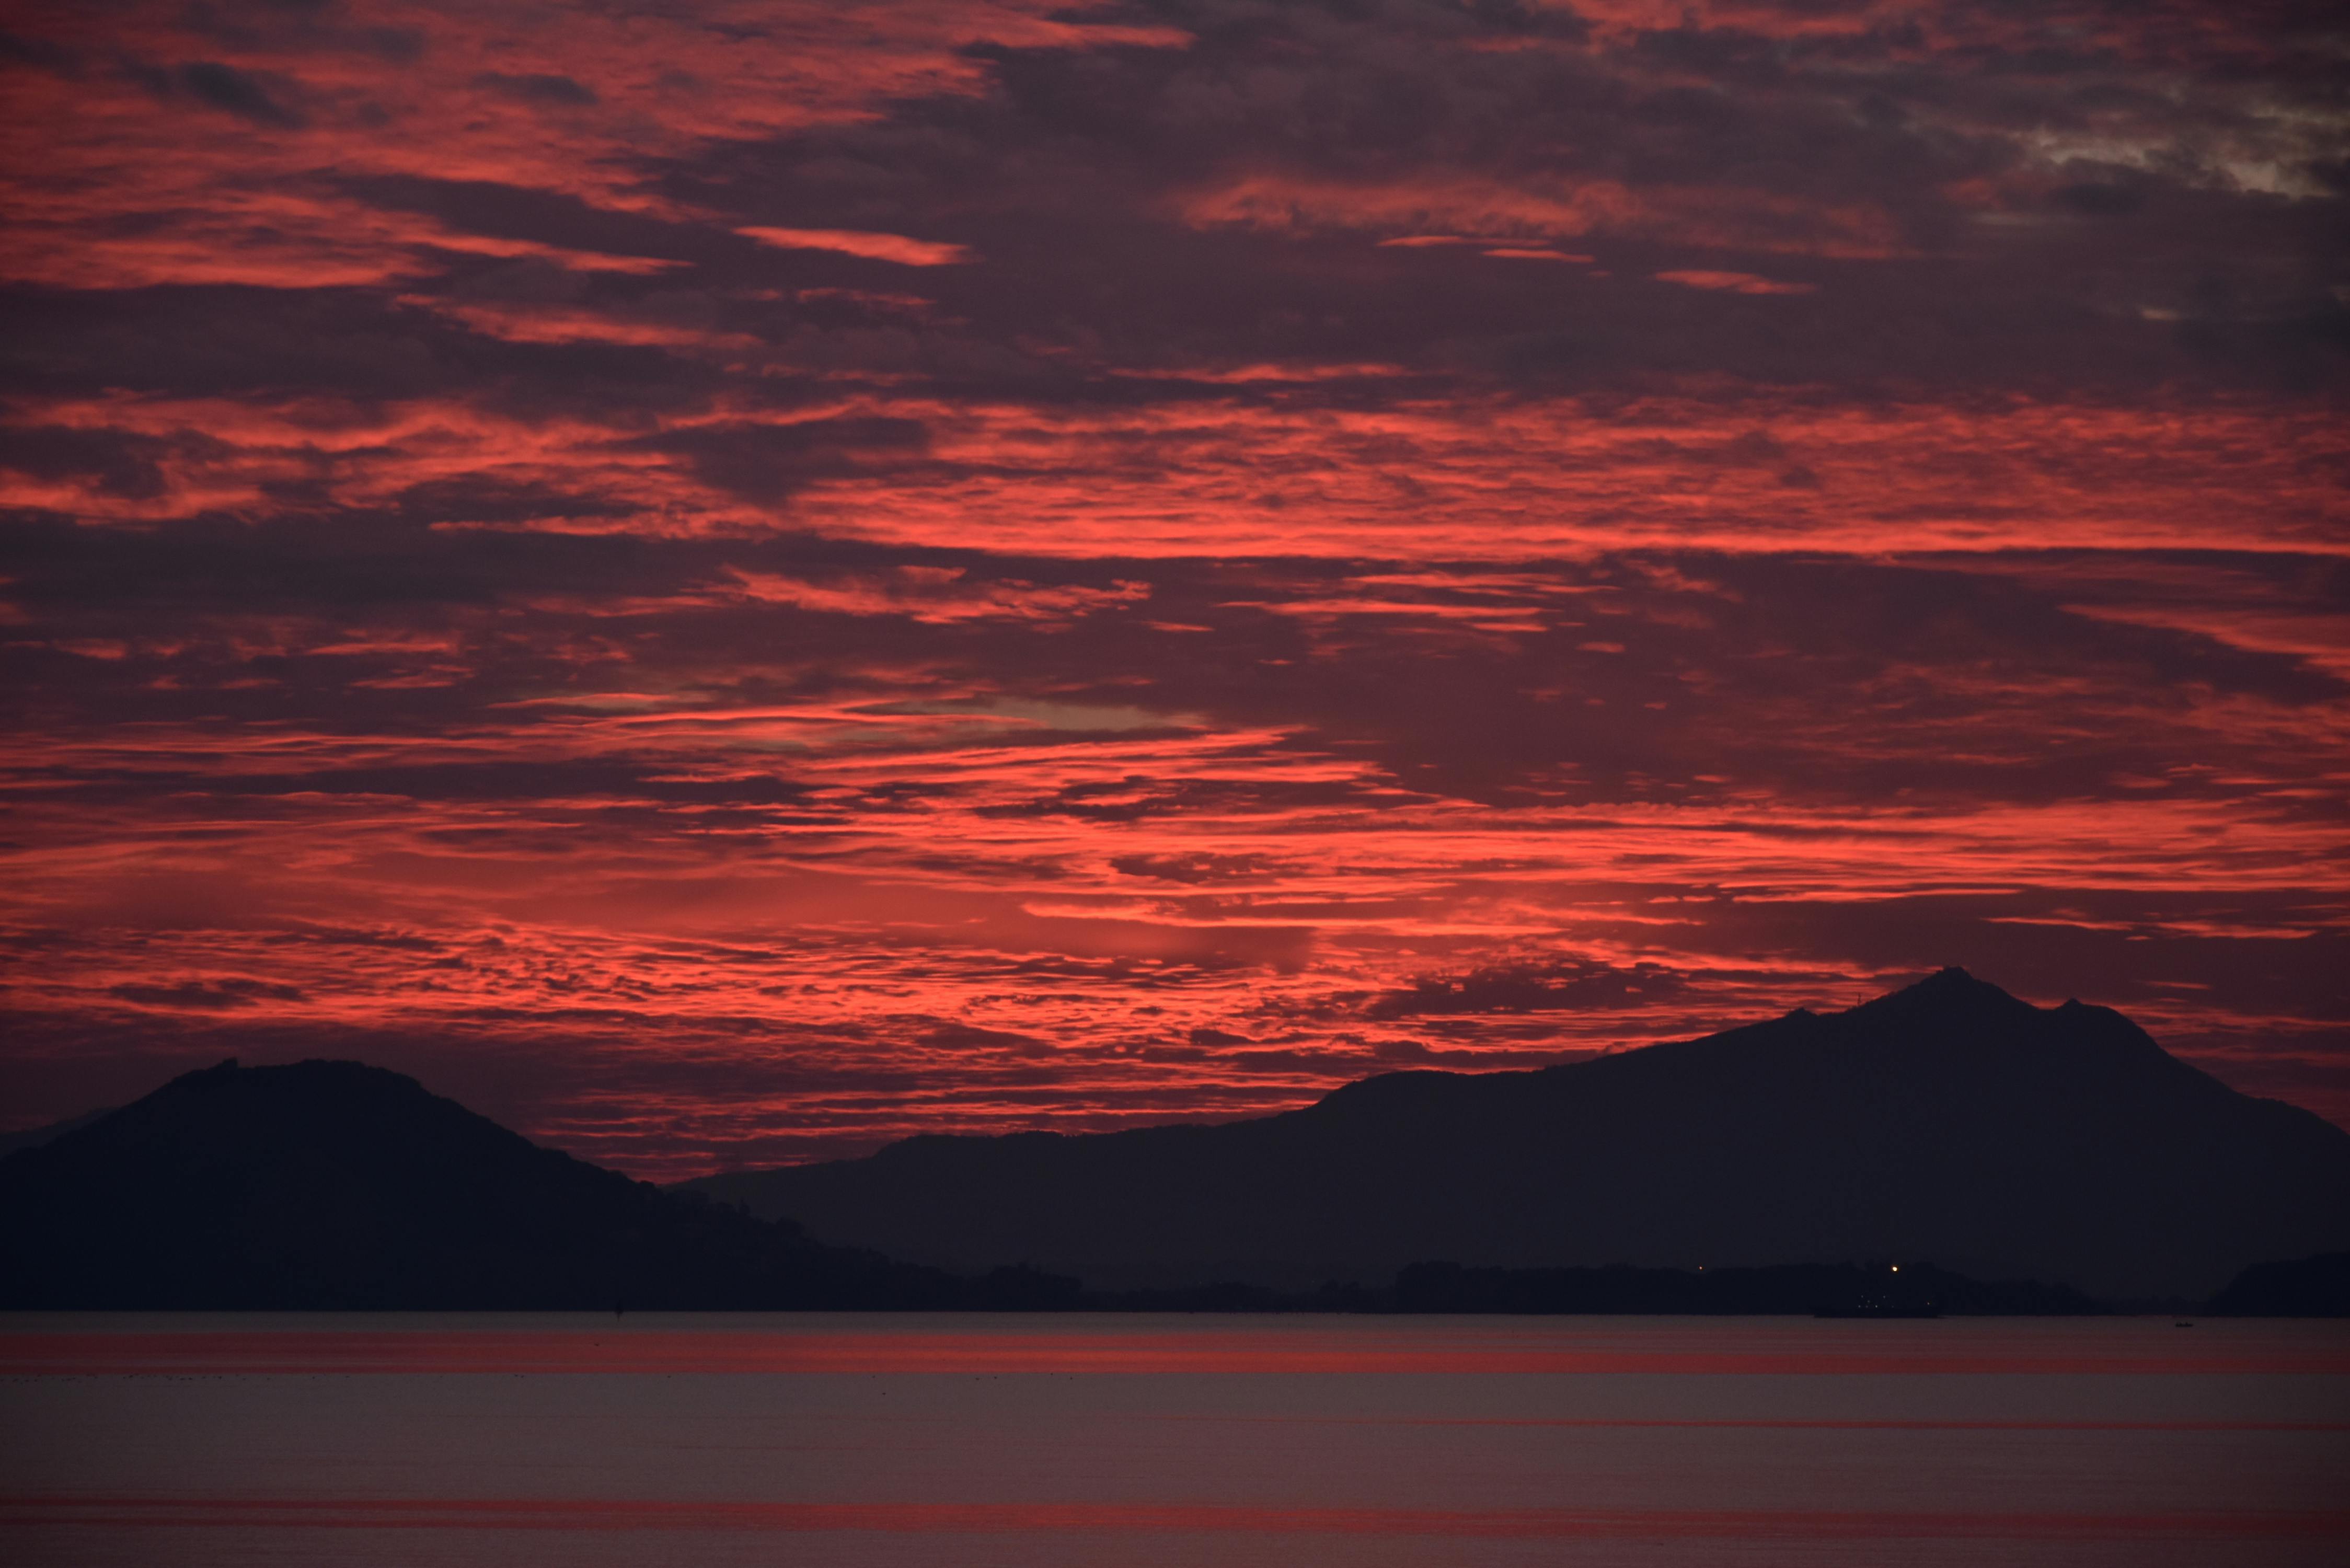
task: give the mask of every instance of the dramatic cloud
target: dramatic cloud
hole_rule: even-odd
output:
[[[835,230],[808,230],[754,226],[739,231],[743,234],[777,248],[827,251],[917,266],[952,265],[977,259],[965,246],[930,243],[895,234]]]
[[[2350,1121],[2350,44],[2330,7],[2064,0],[2053,5],[970,0],[598,6],[359,0],[240,8],[156,3],[17,15],[0,44],[0,589],[10,824],[0,885],[12,1125],[71,1116],[211,1058],[351,1054],[408,1069],[557,1144],[651,1175],[857,1148],[918,1128],[1108,1126],[1274,1109],[1396,1064],[1526,1065],[1852,996],[1953,961],[2034,998],[2116,1003],[2220,1075]]]

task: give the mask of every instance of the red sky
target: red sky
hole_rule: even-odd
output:
[[[1396,1065],[1525,1066],[1866,994],[1951,962],[2034,1000],[2109,1002],[2227,1081],[2350,1121],[2350,32],[2327,5],[1411,0],[380,5],[371,3],[0,7],[0,619],[5,623],[0,1122],[26,1127],[125,1099],[211,1059],[352,1055],[404,1070],[554,1145],[651,1176],[860,1150],[914,1129],[1107,1127],[1276,1109]]]

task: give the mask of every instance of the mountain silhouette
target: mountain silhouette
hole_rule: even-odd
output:
[[[1845,1012],[1809,1013],[1541,1070],[1474,1075],[1405,1071],[1347,1085],[1309,1107],[1261,1119],[1077,1136],[915,1137],[858,1159],[716,1176],[686,1185],[760,1217],[792,1219],[815,1238],[950,1268],[1022,1261],[1102,1289],[1164,1289],[1226,1280],[1296,1291],[1326,1281],[1382,1282],[1419,1260],[1500,1268],[1756,1266],[1845,1260],[1919,1260],[1980,1278],[2038,1279],[2107,1300],[2201,1300],[2251,1263],[2350,1247],[2350,1134],[2299,1107],[2243,1096],[2171,1056],[2119,1012],[2074,1002],[2040,1009],[1955,969]]]
[[[2269,1262],[2249,1267],[2208,1304],[2208,1311],[2220,1315],[2324,1317],[2350,1317],[2350,1251],[2296,1260]]]
[[[0,1307],[236,1309],[404,1308],[839,1307],[970,1304],[977,1284],[808,1241],[792,1231],[601,1169],[532,1143],[396,1074],[352,1062],[312,1061],[244,1069],[231,1062],[179,1077],[145,1098],[0,1160]]]
[[[40,1147],[111,1114],[112,1106],[89,1112],[60,1122],[0,1135],[0,1158],[23,1149]]]

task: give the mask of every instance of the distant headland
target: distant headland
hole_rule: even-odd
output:
[[[2190,1305],[2248,1313],[2350,1313],[2350,1134],[2299,1108],[2241,1095],[2170,1056],[2120,1013],[2075,1002],[2042,1010],[1955,969],[1842,1013],[1806,1013],[1532,1073],[1394,1073],[1349,1085],[1301,1110],[1250,1120],[1091,1136],[917,1137],[861,1159],[719,1176],[663,1190],[539,1147],[396,1074],[350,1062],[215,1067],[182,1075],[130,1106],[28,1137],[0,1159],[0,1308],[1198,1310],[1584,1313],[2064,1313]]]

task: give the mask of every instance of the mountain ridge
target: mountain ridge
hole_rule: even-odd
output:
[[[1709,1100],[1740,1102],[1751,1128],[1777,1127],[1752,1088],[1849,1080],[1854,1053],[1898,1088],[1901,1068],[1991,1070],[2021,1048],[2050,1054],[2110,1096],[2116,1071],[2146,1096],[2254,1134],[2285,1154],[2281,1170],[2317,1224],[2243,1228],[2241,1191],[2214,1210],[2239,1227],[2236,1251],[2253,1258],[2209,1311],[2342,1314],[2346,1251],[2309,1249],[2306,1237],[2342,1231],[2342,1133],[2293,1106],[2248,1100],[2169,1056],[2119,1013],[2077,1005],[2037,1010],[1960,974],[1842,1014],[1805,1013],[1583,1064],[1481,1075],[1413,1070],[1361,1080],[1282,1116],[1102,1135],[916,1137],[832,1172],[885,1172],[960,1222],[976,1204],[1023,1213],[1000,1178],[971,1181],[970,1158],[1022,1164],[1102,1227],[1149,1241],[1170,1211],[1235,1198],[1280,1217],[1314,1219],[1316,1180],[1367,1213],[1407,1262],[1275,1286],[1225,1263],[1248,1245],[1296,1278],[1315,1272],[1261,1234],[1173,1264],[1171,1282],[1139,1284],[1087,1267],[1052,1273],[983,1225],[970,1234],[978,1262],[953,1272],[812,1240],[800,1230],[639,1182],[538,1146],[393,1072],[345,1061],[241,1068],[234,1061],[179,1076],[133,1105],[44,1130],[44,1141],[0,1158],[0,1307],[871,1309],[1430,1312],[1787,1312],[1908,1292],[1960,1314],[2112,1310],[2050,1269],[1954,1268],[1938,1247],[1835,1250],[1817,1239],[1763,1233],[1693,1262],[1495,1261],[1494,1231],[1426,1169],[1464,1134],[1492,1147],[1482,1177],[1543,1175],[1522,1144],[1526,1127],[1576,1133],[1599,1168],[1623,1153],[1591,1134],[1624,1108],[1607,1098],[1624,1082],[1669,1091],[1691,1147],[1705,1148]],[[2121,1114],[2074,1140],[2121,1147],[2152,1123]],[[1657,1173],[1617,1169],[1617,1191],[1574,1194],[1598,1212]],[[1172,1162],[1199,1179],[1138,1199],[1133,1178],[1164,1176]],[[1903,1136],[1905,1112],[1888,1098],[1875,1112]],[[1368,1149],[1383,1167],[1368,1176],[1346,1160]],[[1679,1196],[1721,1197],[1700,1180]],[[1769,1197],[1768,1171],[1745,1182]],[[1754,1219],[1731,1205],[1731,1228]]]
[[[1284,1290],[1378,1278],[1428,1257],[1487,1267],[1767,1265],[1800,1259],[1928,1257],[1972,1276],[2046,1279],[2107,1299],[2202,1299],[2250,1263],[2350,1245],[2350,1134],[2296,1106],[2242,1096],[2170,1054],[2120,1012],[2075,1002],[2040,1009],[1955,968],[1839,1013],[1794,1012],[1752,1025],[1548,1067],[1484,1075],[1412,1070],[1365,1078],[1276,1116],[1096,1134],[921,1135],[856,1160],[719,1175],[681,1185],[765,1217],[790,1217],[816,1237],[951,1268],[1017,1259],[1107,1288],[1159,1288],[1222,1278]]]
[[[330,1309],[780,1308],[965,1304],[987,1293],[933,1272],[811,1241],[792,1230],[671,1193],[537,1145],[394,1072],[353,1062],[319,1061],[242,1068],[234,1059],[176,1077],[142,1099],[0,1158],[0,1308]]]

